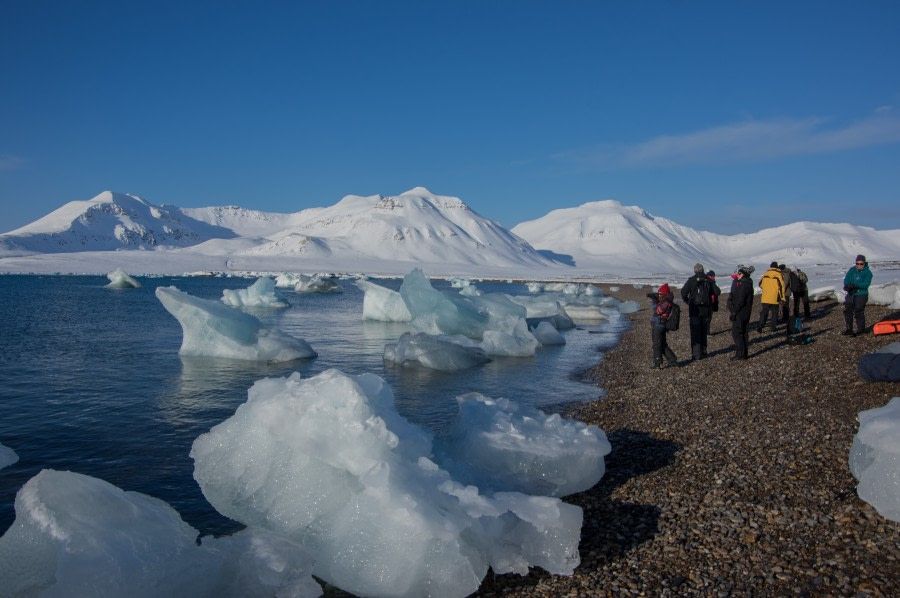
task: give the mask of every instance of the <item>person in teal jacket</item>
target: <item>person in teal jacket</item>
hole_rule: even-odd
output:
[[[865,333],[865,307],[868,300],[868,289],[871,283],[873,276],[864,255],[858,255],[855,262],[855,266],[850,268],[844,277],[844,289],[847,293],[844,306],[844,314],[846,329],[842,334],[849,336],[855,336]],[[853,333],[853,322],[855,318],[857,331]]]

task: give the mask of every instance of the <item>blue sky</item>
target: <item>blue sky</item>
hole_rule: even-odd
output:
[[[397,194],[416,186],[463,199],[478,213],[509,227],[556,209],[611,198],[695,228],[732,234],[803,220],[850,223],[900,230],[900,3],[892,0],[757,2],[535,2],[526,0],[251,2],[1,0],[0,9],[0,230],[8,231],[35,220],[70,200],[91,198],[105,189],[136,194],[154,203],[193,207],[228,204],[280,213],[333,204],[346,194]]]

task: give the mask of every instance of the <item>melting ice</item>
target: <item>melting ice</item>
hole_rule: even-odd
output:
[[[900,397],[893,397],[887,405],[858,413],[859,429],[853,440],[849,455],[849,466],[852,473],[858,481],[857,491],[860,498],[871,505],[883,516],[894,521],[900,522]]]

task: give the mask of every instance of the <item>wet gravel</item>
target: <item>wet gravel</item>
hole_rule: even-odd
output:
[[[652,371],[648,309],[630,315],[632,327],[592,373],[608,394],[603,399],[574,406],[567,415],[602,427],[613,443],[605,477],[591,490],[564,499],[584,509],[580,565],[572,576],[551,576],[536,568],[527,577],[488,574],[476,596],[900,596],[900,524],[887,520],[858,498],[848,464],[849,449],[858,425],[857,412],[883,405],[900,393],[900,383],[866,383],[857,376],[858,357],[900,338],[884,336],[845,337],[841,306],[833,301],[813,303],[814,317],[807,325],[816,342],[805,346],[788,346],[783,323],[775,334],[751,332],[750,360],[730,361],[733,351],[727,312],[714,315],[708,358],[691,363],[686,313],[681,328],[668,339],[683,366]],[[643,290],[625,287],[610,294],[648,304]],[[867,322],[900,315],[884,307],[868,306]]]

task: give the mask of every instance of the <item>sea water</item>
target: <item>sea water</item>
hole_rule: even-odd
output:
[[[231,533],[242,526],[218,514],[206,501],[193,477],[193,462],[188,455],[194,439],[230,416],[247,398],[247,389],[260,378],[286,376],[297,370],[306,378],[333,367],[354,375],[368,371],[384,378],[394,391],[399,412],[414,423],[437,431],[455,416],[457,396],[474,390],[493,398],[507,398],[548,411],[560,411],[567,402],[598,399],[603,391],[584,375],[618,339],[626,320],[617,317],[606,323],[580,323],[575,329],[563,332],[567,345],[539,348],[535,356],[526,358],[499,358],[479,368],[451,373],[387,365],[383,360],[383,347],[411,328],[406,324],[362,320],[363,293],[350,280],[340,281],[343,294],[316,294],[279,290],[292,305],[287,309],[247,309],[267,326],[309,341],[320,357],[276,365],[207,358],[179,357],[182,328],[154,296],[155,287],[172,285],[194,296],[219,300],[224,289],[247,288],[255,279],[232,277],[186,277],[140,278],[141,289],[109,290],[105,276],[0,276],[0,442],[17,452],[19,462],[0,471],[0,535],[14,520],[15,492],[42,469],[68,470],[100,478],[125,490],[138,491],[166,501],[203,535]],[[524,284],[479,282],[475,285],[484,292],[527,294]],[[378,284],[399,290],[401,280],[376,280]],[[446,281],[432,281],[435,288],[455,292]]]

